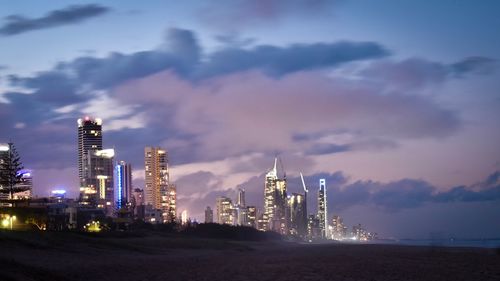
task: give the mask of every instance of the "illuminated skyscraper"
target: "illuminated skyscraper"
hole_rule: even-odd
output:
[[[257,208],[254,206],[247,206],[246,209],[247,209],[246,216],[247,214],[246,225],[255,228],[257,228],[256,220],[257,218]]]
[[[208,205],[205,211],[205,223],[213,223],[213,211]]]
[[[287,234],[288,229],[286,214],[287,203],[286,188],[286,178],[280,179],[278,178],[277,163],[278,158],[275,158],[273,169],[272,169],[266,174],[264,190],[264,212],[262,217],[263,223],[260,228],[267,230],[272,230],[283,234]]]
[[[128,203],[132,200],[132,173],[131,164],[123,161],[119,161],[115,166],[115,200],[117,203],[117,207],[120,208],[124,207]]]
[[[7,168],[6,170],[6,165],[8,165],[8,163],[10,155],[9,153],[10,147],[9,143],[0,143],[0,178],[4,179],[2,178],[8,177],[9,173]],[[0,199],[8,199],[9,195],[9,193],[5,192],[6,193],[1,192],[3,193],[0,193]],[[0,189],[7,188],[7,186],[3,186],[1,182],[0,183]]]
[[[328,236],[328,225],[327,218],[328,220],[327,207],[327,199],[326,184],[326,180],[324,179],[320,179],[319,181],[318,202],[318,212],[319,226],[321,230],[321,234],[322,238],[327,238]]]
[[[334,215],[332,218],[331,230],[330,237],[335,240],[341,240],[345,238],[346,236],[346,228],[343,223],[343,219],[339,216],[338,215]]]
[[[87,167],[86,167],[83,159],[87,154],[89,150],[103,150],[102,139],[102,120],[98,118],[92,118],[87,116],[77,120],[78,128],[78,164],[80,183],[80,187],[84,187],[87,186],[84,176],[84,172]]]
[[[175,202],[176,192],[175,187],[169,187],[169,172],[167,151],[159,147],[145,147],[145,204],[151,206],[152,208],[161,210],[163,222],[169,222],[175,220]]]
[[[165,216],[165,212],[163,212],[164,223],[165,222],[173,222],[176,220],[177,216],[176,209],[177,211],[176,204],[176,199],[177,189],[175,184],[171,183],[168,185],[167,192],[167,196],[166,200],[167,204],[166,218]]]
[[[184,225],[188,223],[188,214],[187,210],[183,210],[181,213],[181,224]]]
[[[308,216],[307,227],[307,238],[311,240],[315,240],[316,239],[321,238],[321,229],[319,225],[319,219],[314,215],[310,215]]]
[[[139,217],[139,219],[144,212],[144,193],[143,189],[137,188],[136,188],[132,191],[132,195],[130,199],[131,203],[131,207],[133,211],[134,216]]]
[[[232,202],[230,198],[226,197],[218,197],[216,201],[217,221],[220,224],[233,224],[234,219],[234,215]]]
[[[289,226],[290,230],[290,234],[297,235],[301,237],[305,237],[307,230],[307,218],[305,196],[297,193],[293,193],[288,199],[289,209],[289,216],[290,224]]]
[[[22,177],[21,178],[20,182],[15,185],[16,188],[20,188],[18,189],[24,191],[16,192],[13,195],[13,199],[30,199],[32,196],[33,184],[32,171],[30,170],[24,169],[19,171],[17,175]]]
[[[238,188],[238,192],[237,205],[241,207],[245,207],[246,206],[245,203],[245,190],[240,188],[239,190]]]
[[[245,205],[245,190],[240,188],[239,190],[238,188],[237,199],[237,203],[235,207],[235,213],[236,211],[235,217],[237,221],[236,222],[237,225],[246,225],[247,223],[247,209]]]
[[[105,149],[101,150],[88,150],[82,159],[82,164],[85,168],[83,171],[83,180],[85,186],[80,187],[80,204],[92,207],[106,208],[109,215],[112,214],[115,201],[114,194],[114,175],[113,171],[114,157],[114,149]]]

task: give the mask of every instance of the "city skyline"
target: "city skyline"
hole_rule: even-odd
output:
[[[499,237],[498,214],[500,210],[500,178],[499,76],[500,42],[495,33],[500,27],[499,4],[493,0],[476,3],[442,1],[438,3],[383,1],[361,5],[352,1],[315,1],[314,5],[305,1],[271,1],[262,7],[250,1],[211,3],[192,1],[177,4],[151,0],[147,5],[126,1],[91,2],[56,1],[45,4],[0,2],[0,41],[0,143],[15,142],[25,167],[32,170],[34,195],[48,196],[53,189],[66,189],[69,197],[78,197],[84,156],[89,160],[97,158],[82,149],[78,161],[75,120],[86,115],[102,119],[105,148],[114,147],[114,160],[130,163],[133,170],[133,188],[145,188],[144,147],[160,147],[168,151],[170,180],[177,184],[177,207],[202,223],[207,205],[214,210],[216,197],[225,196],[235,199],[240,188],[245,190],[246,205],[261,207],[266,173],[276,154],[283,160],[288,194],[304,192],[300,172],[310,190],[306,202],[310,213],[316,213],[318,179],[326,179],[328,223],[334,214],[353,224],[361,224],[385,237],[425,237],[434,232],[463,237]],[[72,18],[56,18],[57,13],[70,13]]]

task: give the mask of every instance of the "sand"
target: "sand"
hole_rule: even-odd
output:
[[[310,245],[282,242],[247,242],[175,237],[158,234],[137,235],[136,237],[90,237],[85,235],[66,233],[22,233],[0,232],[0,281],[21,280],[83,280],[87,281],[98,280],[152,280],[229,280],[233,281],[248,280],[439,280],[500,280],[500,255],[496,249],[448,248],[415,246],[330,244]]]

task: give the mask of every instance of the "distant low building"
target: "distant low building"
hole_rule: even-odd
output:
[[[205,210],[205,223],[213,223],[213,210],[209,207],[211,206],[207,206]]]

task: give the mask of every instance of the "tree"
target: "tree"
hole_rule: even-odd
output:
[[[0,151],[0,193],[9,194],[9,199],[13,199],[13,193],[24,191],[28,189],[28,187],[20,187],[18,184],[22,182],[22,177],[23,175],[19,172],[24,168],[20,160],[20,157],[13,143],[8,143],[8,151]]]

